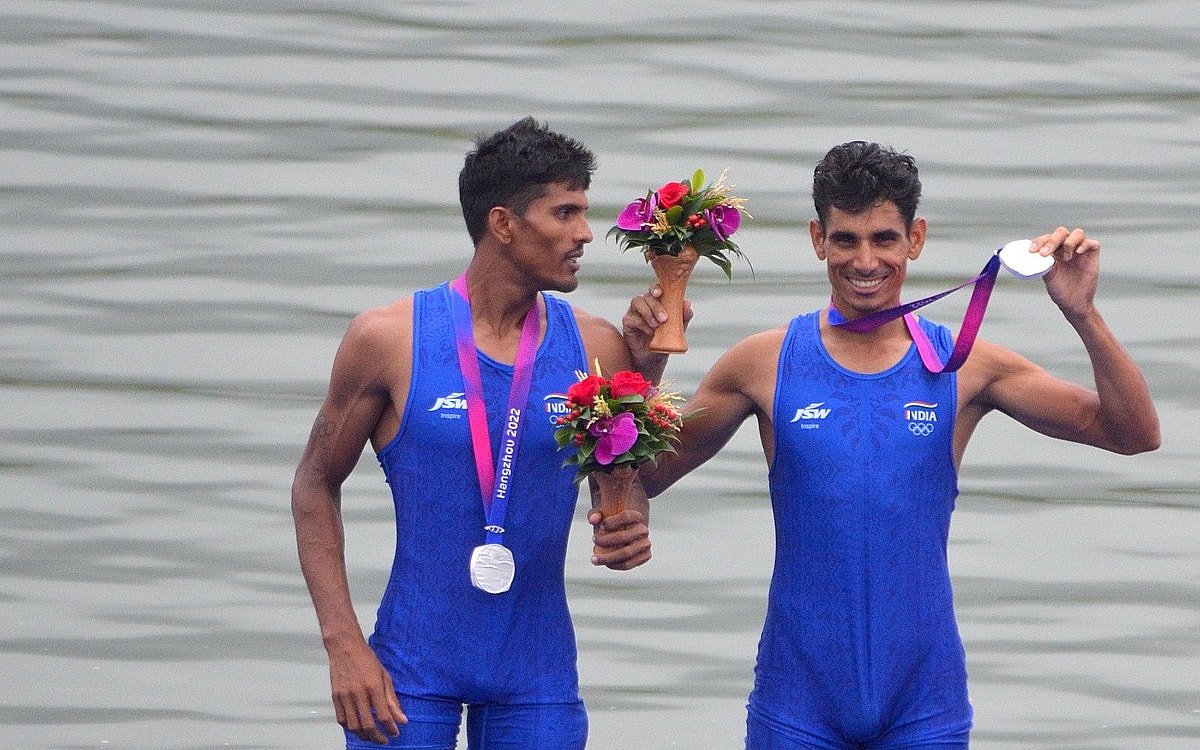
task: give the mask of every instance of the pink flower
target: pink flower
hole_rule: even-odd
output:
[[[724,241],[737,230],[740,225],[741,215],[737,208],[722,204],[718,204],[705,212],[710,227],[719,240]]]
[[[628,204],[618,217],[616,224],[620,228],[627,231],[638,231],[655,222],[653,213],[658,204],[658,196],[653,194],[647,199],[638,199]]]
[[[615,458],[629,450],[637,440],[638,431],[633,414],[626,412],[610,417],[603,417],[599,419],[588,428],[590,433],[598,439],[594,455],[598,463],[605,465],[611,464]]]

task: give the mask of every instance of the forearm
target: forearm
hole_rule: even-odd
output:
[[[660,384],[669,360],[669,355],[649,352],[642,356],[634,355],[634,369],[641,374],[648,380],[656,384]]]
[[[1118,341],[1096,308],[1092,307],[1086,314],[1067,318],[1080,337],[1091,361],[1098,400],[1097,427],[1104,448],[1124,454],[1133,454],[1156,449],[1161,443],[1159,420],[1145,378],[1130,355]]]
[[[340,511],[340,492],[317,483],[307,482],[299,475],[292,491],[292,509],[300,564],[316,613],[323,641],[328,651],[343,648],[347,643],[356,645],[364,639],[351,599],[344,553],[344,534]]]

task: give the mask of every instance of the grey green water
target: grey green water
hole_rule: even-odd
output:
[[[823,303],[824,274],[806,242],[811,166],[831,144],[858,137],[911,151],[922,167],[931,240],[910,273],[910,298],[973,276],[994,247],[1063,223],[1084,226],[1105,243],[1100,308],[1147,373],[1164,425],[1164,448],[1132,459],[1047,440],[996,417],[984,422],[966,456],[950,552],[977,716],[973,746],[990,750],[1183,750],[1200,746],[1200,334],[1200,10],[1193,2],[786,2],[485,2],[18,0],[0,5],[0,746],[17,749],[337,748],[322,647],[295,560],[287,490],[340,337],[352,314],[456,274],[470,257],[456,202],[456,174],[472,137],[531,113],[591,145],[602,161],[590,194],[595,232],[573,302],[615,320],[650,279],[645,264],[601,239],[621,206],[656,182],[725,167],[755,216],[738,236],[757,273],[739,264],[729,285],[713,266],[695,273],[692,350],[669,369],[685,393],[728,344]],[[655,503],[653,562],[629,575],[591,569],[582,506],[567,568],[593,749],[739,748],[773,550],[763,459],[749,427],[723,453]],[[981,335],[1027,354],[1061,376],[1089,381],[1083,350],[1037,284],[1002,279]],[[351,574],[361,618],[369,628],[391,556],[390,504],[378,469],[368,454],[346,488]],[[966,296],[930,307],[929,314],[956,327]]]

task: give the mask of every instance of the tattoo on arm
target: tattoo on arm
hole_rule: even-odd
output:
[[[328,440],[332,437],[336,429],[336,424],[326,416],[325,412],[320,412],[317,417],[310,432],[310,444],[314,450],[320,451]]]

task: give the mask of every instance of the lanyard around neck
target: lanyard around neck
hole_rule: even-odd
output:
[[[536,298],[524,321],[510,390],[508,408],[503,420],[501,447],[498,456],[500,471],[497,479],[487,424],[487,415],[477,351],[473,334],[469,295],[465,273],[451,283],[450,299],[458,359],[464,380],[469,426],[482,499],[486,516],[487,543],[500,544],[503,537],[509,491],[515,470],[515,458],[525,423],[523,416],[529,395],[534,361],[540,330],[541,317]]]
[[[981,272],[974,278],[943,292],[852,320],[847,320],[831,302],[828,312],[829,324],[846,330],[863,333],[872,331],[899,317],[903,317],[925,366],[931,372],[936,374],[955,371],[966,361],[980,328],[1001,263],[999,255],[994,253]],[[912,313],[916,310],[971,284],[975,285],[959,334],[949,360],[943,364],[934,347]]]

